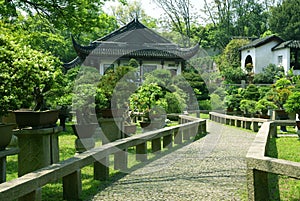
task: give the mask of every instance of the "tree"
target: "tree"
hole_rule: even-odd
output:
[[[91,38],[95,38],[90,36],[96,33],[98,38],[103,32],[106,34],[116,28],[116,24],[112,17],[110,17],[102,11],[102,5],[107,0],[96,1],[98,0],[62,0],[54,1],[46,0],[48,1],[40,0],[29,0],[25,1],[18,0],[14,1],[1,1],[0,6],[0,11],[4,11],[0,15],[0,19],[8,23],[14,24],[20,20],[20,16],[26,16],[25,21],[32,17],[29,24],[39,21],[41,22],[38,27],[45,27],[49,28],[51,24],[50,31],[51,33],[60,34],[65,38],[70,37],[70,33],[78,37],[76,38],[83,37],[85,42],[90,42]],[[22,24],[22,28],[28,28],[28,23]]]
[[[271,15],[269,19],[269,23],[271,31],[275,33],[277,33],[282,37],[287,40],[300,40],[300,13],[298,12],[300,8],[300,2],[297,0],[284,0],[281,4],[277,4],[277,6],[272,8],[271,11]]]
[[[154,0],[155,3],[163,9],[167,16],[169,20],[168,23],[170,28],[171,26],[177,32],[181,34],[182,40],[184,46],[190,46],[191,30],[191,10],[190,12],[191,5],[190,0]]]
[[[120,26],[124,26],[125,25],[134,19],[137,18],[144,24],[148,27],[151,28],[155,28],[156,26],[157,20],[153,18],[152,18],[146,14],[144,9],[142,8],[142,4],[140,0],[135,0],[131,2],[129,2],[125,5],[119,4],[118,6],[112,7],[113,15],[114,16],[115,16],[117,22]]]
[[[4,29],[0,28],[1,33],[0,38],[0,55],[1,64],[0,62],[1,71],[0,75],[1,85],[0,90],[8,93],[3,95],[5,100],[11,104],[9,108],[13,109],[26,108],[32,107],[32,103],[35,102],[34,110],[43,110],[47,108],[49,103],[47,98],[55,99],[58,95],[52,90],[59,88],[62,77],[61,64],[57,58],[48,53],[44,53],[34,50],[30,47],[17,42],[17,40]]]
[[[211,2],[204,0],[204,13],[207,17],[206,21],[210,22],[209,26],[210,26],[211,33],[210,34],[213,39],[213,43],[215,47],[223,49],[231,39],[233,36],[254,37],[258,37],[266,31],[267,27],[265,26],[267,23],[267,11],[269,7],[263,5],[269,5],[269,3],[262,4],[260,1],[256,0],[245,1],[233,0],[216,0]],[[264,1],[268,2],[269,0]]]

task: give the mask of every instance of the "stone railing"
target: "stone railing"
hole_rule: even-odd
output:
[[[63,198],[66,200],[79,200],[81,195],[82,187],[81,172],[81,168],[94,163],[94,179],[99,180],[107,180],[109,176],[108,159],[110,155],[114,154],[114,167],[124,171],[127,167],[127,158],[128,156],[126,150],[130,147],[136,147],[136,159],[139,161],[143,161],[147,160],[147,142],[151,142],[151,148],[153,153],[159,153],[164,148],[171,148],[175,144],[181,144],[185,140],[189,140],[199,133],[206,132],[206,120],[199,119],[181,115],[180,118],[182,124],[136,135],[115,141],[87,151],[77,155],[64,161],[58,162],[44,168],[42,168],[26,174],[16,179],[0,184],[0,200],[13,200],[19,198],[19,200],[26,200],[30,201],[37,200],[41,200],[41,187],[49,183],[62,179],[63,187]]]
[[[248,195],[248,199],[252,201],[270,200],[269,189],[268,174],[271,173],[281,175],[283,175],[297,179],[300,179],[300,163],[275,158],[267,157],[269,140],[272,137],[277,137],[277,126],[296,126],[295,121],[289,120],[279,120],[273,121],[265,119],[252,118],[248,118],[228,115],[210,112],[210,119],[217,122],[238,127],[242,127],[246,129],[251,129],[256,132],[258,132],[255,139],[250,147],[246,156],[247,164],[247,177]],[[258,126],[259,122],[261,125],[260,130]]]
[[[209,112],[210,120],[220,123],[233,126],[239,127],[247,129],[251,129],[255,132],[258,132],[259,128],[259,123],[261,123],[269,121],[268,119],[254,118],[243,117],[237,116],[228,115],[214,112]]]
[[[281,125],[279,122],[265,122],[262,126],[257,134],[255,139],[248,152],[246,157],[247,161],[248,195],[249,200],[270,200],[269,190],[268,174],[271,173],[291,177],[296,179],[300,179],[300,163],[275,158],[267,157],[266,155],[268,151],[268,146],[272,128],[274,128],[274,124]]]
[[[245,129],[254,130],[252,131],[257,132],[259,131],[260,125],[265,122],[270,122],[271,120],[269,119],[256,118],[252,118],[237,116],[223,114],[215,112],[209,112],[210,120],[220,123],[237,127],[240,127]],[[271,123],[270,132],[271,136],[276,137],[277,137],[277,127],[280,126],[296,126],[295,120],[272,120],[272,125]]]

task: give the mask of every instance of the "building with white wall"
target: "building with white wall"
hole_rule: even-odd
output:
[[[270,64],[274,64],[283,67],[286,73],[293,67],[294,74],[300,74],[300,41],[293,40],[285,41],[277,36],[273,35],[267,37],[258,39],[253,41],[246,45],[240,48],[241,54],[241,64],[242,68],[245,68],[247,64],[252,64],[254,73],[258,73],[262,72],[262,69],[266,67]]]

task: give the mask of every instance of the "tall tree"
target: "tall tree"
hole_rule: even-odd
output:
[[[151,28],[155,28],[157,23],[157,20],[153,18],[146,14],[145,10],[142,8],[142,4],[140,0],[135,0],[133,1],[129,1],[125,4],[127,5],[120,4],[116,6],[112,7],[113,17],[114,15],[117,21],[117,22],[120,26],[124,26],[125,25],[129,22],[136,18],[137,18],[144,24],[148,27]]]
[[[210,22],[211,32],[210,34],[215,41],[214,43],[218,48],[223,49],[234,36],[254,37],[258,37],[262,34],[267,30],[267,11],[268,7],[263,5],[260,0],[251,0],[247,1],[243,0],[216,0],[209,2],[208,0],[204,0],[204,10],[203,10],[207,17],[207,21]],[[270,5],[266,3],[267,2],[272,0],[265,0],[265,4],[266,5]]]
[[[190,46],[191,28],[191,5],[190,0],[154,0],[155,3],[164,10],[169,20],[168,22],[169,22],[170,27],[174,27],[174,30],[181,34],[182,39],[184,47],[185,46]]]
[[[300,11],[299,13],[300,7],[300,1],[298,0],[283,0],[282,3],[278,3],[277,6],[272,8],[271,11],[271,17],[269,18],[269,22],[270,28],[272,32],[277,33],[282,37],[287,40],[293,39],[298,40],[300,40]]]

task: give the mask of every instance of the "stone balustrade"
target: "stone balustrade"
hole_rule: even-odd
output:
[[[275,158],[267,157],[269,139],[272,137],[277,137],[277,126],[296,126],[295,120],[274,120],[254,118],[250,118],[235,116],[227,115],[214,112],[210,112],[210,120],[220,123],[233,126],[240,127],[247,129],[251,129],[255,132],[258,132],[255,139],[253,143],[249,149],[246,156],[247,164],[247,177],[248,199],[252,201],[270,200],[268,174],[271,173],[281,175],[283,175],[297,179],[300,179],[300,163]],[[260,123],[261,125],[259,129]]]
[[[51,182],[57,181],[62,178],[63,184],[63,198],[66,200],[80,200],[82,188],[81,174],[80,169],[94,163],[94,179],[99,180],[105,180],[109,178],[108,160],[109,155],[114,154],[114,166],[120,169],[127,169],[127,154],[120,153],[124,150],[126,150],[130,147],[136,147],[136,160],[143,161],[147,160],[147,142],[151,142],[151,148],[153,153],[158,153],[165,148],[170,148],[175,144],[181,144],[185,140],[190,140],[199,133],[206,132],[206,120],[181,115],[180,120],[182,124],[136,135],[105,144],[100,147],[97,147],[79,154],[74,157],[64,161],[54,163],[50,165],[26,174],[16,179],[0,184],[0,200],[13,200],[18,198],[20,200],[41,200],[40,191],[41,187]]]
[[[266,155],[268,151],[268,141],[272,135],[272,131],[275,126],[290,125],[284,121],[281,125],[278,121],[276,122],[265,122],[261,127],[252,145],[248,151],[246,158],[247,160],[247,177],[248,195],[248,199],[252,201],[257,200],[270,200],[268,174],[271,173],[291,177],[296,179],[300,179],[300,163],[275,158],[267,157]]]

